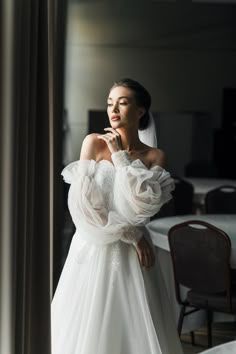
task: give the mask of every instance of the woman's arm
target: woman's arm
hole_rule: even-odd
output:
[[[82,146],[80,156],[80,160],[96,160],[96,154],[98,147],[97,148],[98,142],[97,136],[98,134],[93,133],[86,136],[82,144]]]

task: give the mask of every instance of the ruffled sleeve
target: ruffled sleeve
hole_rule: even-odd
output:
[[[127,222],[117,211],[108,209],[109,207],[104,197],[104,194],[100,186],[96,183],[95,174],[97,171],[97,163],[93,160],[79,160],[71,163],[63,169],[61,173],[65,182],[71,184],[68,196],[68,206],[72,219],[81,238],[84,238],[85,240],[94,244],[102,245],[114,242],[121,239],[130,243],[135,243],[135,239],[139,239],[141,235],[133,233],[132,240],[131,237],[131,229]],[[129,234],[130,238],[125,236]]]
[[[86,176],[93,177],[95,172],[96,161],[92,160],[79,160],[72,162],[65,167],[62,171],[61,174],[63,178],[63,179],[66,183],[71,184],[77,181],[79,177]]]
[[[105,225],[107,221],[107,216],[108,212],[104,200],[102,191],[96,183],[94,178],[96,163],[94,160],[81,160],[73,162],[64,168],[61,174],[65,182],[71,184],[68,196],[68,206],[74,223],[76,227],[80,224],[85,220],[89,223],[93,225]]]
[[[150,220],[148,219],[159,211],[163,204],[167,203],[172,197],[171,193],[174,189],[174,181],[166,170],[159,166],[155,166],[149,169],[138,159],[136,160],[130,160],[128,153],[125,151],[120,151],[112,154],[112,159],[116,169],[116,173],[114,189],[114,202],[119,213],[130,223],[134,225],[144,224]]]

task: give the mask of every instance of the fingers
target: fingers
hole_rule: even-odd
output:
[[[107,127],[109,128],[104,128],[105,132],[106,131],[108,132],[104,135],[111,137],[109,138],[113,139],[115,138],[118,143],[121,143],[121,137],[120,135],[115,129],[111,128]]]
[[[117,136],[120,137],[120,135],[114,128],[108,127],[103,129],[106,131],[109,131],[113,133]]]
[[[153,266],[155,261],[155,258],[153,252],[148,249],[144,254],[144,266],[147,268],[149,268]]]
[[[140,249],[135,250],[137,251],[139,261],[141,266],[144,266],[143,257],[143,255]]]
[[[117,141],[118,136],[117,135],[113,136],[115,135],[111,133],[107,133],[103,135],[107,137],[108,137],[110,141]]]
[[[121,137],[119,133],[114,129],[110,127],[104,128],[104,130],[110,133],[106,133],[108,134],[107,135],[109,134],[109,136],[114,136],[114,134],[118,142],[121,142]]]
[[[147,269],[153,266],[155,262],[155,256],[154,252],[152,248],[146,240],[140,244],[138,245],[137,250],[139,260],[141,265]]]
[[[143,266],[147,268],[151,267],[150,266],[149,262],[150,264],[150,261],[149,256],[147,252],[144,252],[143,257]]]
[[[138,252],[138,256],[141,266],[146,267],[144,268],[149,268],[154,265],[152,258],[150,257],[149,256],[147,253],[140,251],[139,252],[137,251]]]
[[[108,143],[116,142],[116,137],[113,137],[115,136],[109,133],[105,134],[102,134],[97,136],[98,139],[101,139]]]
[[[100,139],[104,140],[107,144],[116,144],[118,147],[119,143],[119,140],[118,142],[117,136],[115,136],[111,133],[105,133],[107,134],[98,135],[97,138]]]
[[[118,151],[122,149],[121,138],[119,134],[115,131],[115,129],[110,128],[106,128],[104,129],[108,132],[106,134],[102,134],[97,136],[97,138],[103,140],[107,145],[111,153]]]

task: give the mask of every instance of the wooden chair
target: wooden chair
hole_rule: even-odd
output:
[[[192,313],[201,309],[205,310],[207,315],[208,337],[208,347],[212,347],[212,319],[214,311],[226,313],[236,313],[236,296],[235,289],[232,289],[230,263],[231,243],[227,234],[221,230],[206,222],[195,220],[191,220],[173,226],[169,231],[168,236],[174,275],[176,298],[181,307],[178,325],[178,332],[181,334],[184,317]],[[181,292],[181,286],[188,288],[186,295],[182,299]],[[186,307],[194,308],[186,311]]]

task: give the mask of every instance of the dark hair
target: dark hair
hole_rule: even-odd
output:
[[[126,87],[130,89],[134,92],[137,105],[145,108],[145,112],[143,116],[140,118],[139,125],[139,130],[143,130],[147,128],[149,121],[149,111],[151,104],[151,97],[149,93],[141,84],[134,80],[127,78],[125,78],[115,82],[111,89],[115,87],[121,86]]]

